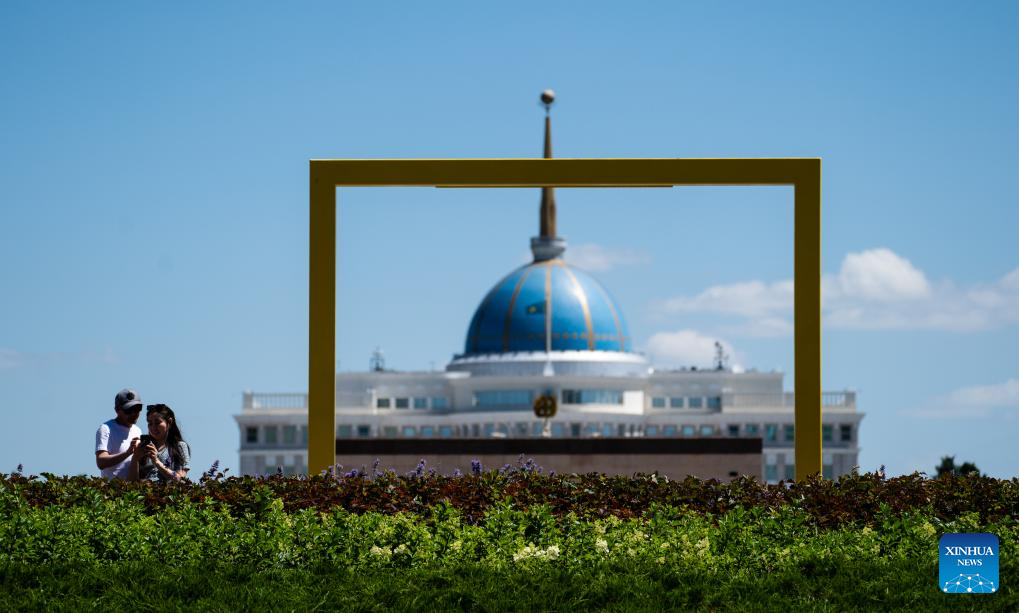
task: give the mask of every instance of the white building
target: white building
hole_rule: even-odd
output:
[[[482,300],[469,326],[464,349],[440,372],[398,372],[385,369],[380,355],[369,372],[336,375],[336,419],[339,450],[343,439],[500,438],[671,438],[760,438],[763,444],[759,478],[772,482],[793,477],[794,396],[784,390],[782,372],[736,372],[726,367],[721,351],[713,369],[656,370],[633,348],[624,317],[612,297],[593,277],[561,260],[567,242],[556,234],[554,189],[542,189],[540,236],[530,239],[534,261],[507,274]],[[235,416],[240,430],[240,469],[243,474],[261,474],[282,468],[288,475],[307,471],[307,395],[245,392],[241,414]],[[848,473],[857,465],[859,424],[864,415],[856,410],[856,394],[850,390],[823,393],[823,475],[830,478]],[[547,424],[533,413],[534,402],[543,395],[555,398],[559,411]],[[549,120],[546,116],[545,156],[551,157]]]

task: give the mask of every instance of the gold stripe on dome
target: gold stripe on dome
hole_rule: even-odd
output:
[[[574,274],[562,260],[557,260],[559,267],[560,265],[572,281],[576,289],[578,299],[581,305],[584,316],[587,333],[586,334],[587,342],[589,350],[594,350],[595,346],[592,319],[586,293]]]
[[[480,342],[480,333],[482,321],[489,305],[492,301],[496,293],[494,289],[499,287],[517,271],[512,271],[506,275],[498,282],[493,290],[488,293],[477,310],[475,315],[481,314],[477,321],[477,326],[472,326],[469,332],[469,339],[473,338],[471,353],[477,353]]]
[[[526,267],[515,287],[509,303],[507,314],[505,318],[504,330],[503,334],[502,345],[503,352],[508,352],[508,346],[511,327],[511,321],[513,314],[513,309],[519,293],[523,284],[530,272],[532,268]]]
[[[619,317],[612,299],[608,295],[604,288],[597,284],[596,285],[598,290],[602,295],[609,307],[612,314],[618,335],[619,347],[619,351],[624,352],[625,350],[625,339]]]
[[[546,351],[551,351],[551,338],[552,316],[551,291],[551,266],[554,259],[544,263],[546,273],[545,280],[545,331]]]

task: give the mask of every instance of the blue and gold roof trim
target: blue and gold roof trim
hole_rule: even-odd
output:
[[[469,328],[464,355],[519,352],[580,350],[630,352],[631,345],[625,321],[610,295],[592,276],[556,258],[530,264],[513,271],[492,288],[475,313]]]

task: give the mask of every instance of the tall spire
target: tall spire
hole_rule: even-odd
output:
[[[553,259],[559,256],[564,252],[566,244],[564,239],[557,236],[556,223],[556,206],[553,186],[542,187],[540,214],[540,229],[539,236],[531,238],[531,246],[535,262]],[[555,100],[555,92],[549,88],[541,93],[540,99],[545,108],[544,159],[552,159],[552,154],[550,109]]]
[[[540,215],[540,236],[551,238],[556,237],[556,211],[554,187],[543,187],[542,191]],[[553,90],[545,90],[541,95],[541,101],[546,109],[544,143],[544,159],[552,159],[552,153],[550,108],[554,102],[555,96]]]

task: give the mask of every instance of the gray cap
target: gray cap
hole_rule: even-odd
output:
[[[143,405],[139,395],[133,390],[125,388],[118,392],[115,398],[115,409],[120,410],[126,410],[138,405]]]

